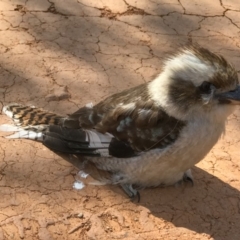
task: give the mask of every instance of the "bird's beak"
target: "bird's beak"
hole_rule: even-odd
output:
[[[222,103],[226,103],[231,104],[240,105],[240,84],[235,90],[223,93],[217,95],[218,97],[219,102]]]

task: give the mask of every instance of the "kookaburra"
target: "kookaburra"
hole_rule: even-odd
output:
[[[203,159],[215,144],[224,131],[227,117],[232,113],[236,104],[240,104],[240,89],[237,72],[223,57],[215,54],[197,45],[192,45],[181,49],[166,60],[161,71],[156,78],[149,82],[113,95],[107,98],[94,106],[88,105],[67,116],[61,116],[33,107],[11,104],[4,107],[3,112],[14,120],[15,126],[1,125],[1,130],[12,130],[16,132],[9,138],[27,138],[40,141],[51,150],[70,155],[76,159],[75,165],[103,184],[119,184],[130,197],[136,196],[139,188],[173,185],[184,179],[192,180],[190,168]]]

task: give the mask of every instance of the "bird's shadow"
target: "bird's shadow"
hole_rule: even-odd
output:
[[[239,191],[240,185],[238,181],[232,181],[231,185],[221,180],[215,176],[197,167],[192,168],[195,182],[194,187],[189,183],[184,183],[176,187],[157,188],[151,189],[145,189],[140,191],[141,199],[139,203],[135,202],[136,206],[141,206],[148,210],[155,217],[154,224],[161,224],[163,220],[174,225],[177,229],[174,231],[181,231],[181,228],[185,228],[189,230],[197,233],[210,235],[213,238],[219,240],[232,239],[239,239],[240,233],[239,223],[240,221],[240,200],[240,193]],[[18,181],[17,174],[26,175],[29,169],[23,167],[20,171],[11,173],[11,167],[9,170],[5,169],[9,181],[14,185],[14,181]],[[124,195],[123,191],[116,186],[100,186],[99,188],[107,189],[115,192],[114,198],[118,198],[119,195]],[[31,181],[35,184],[43,182],[46,175],[39,175],[39,179],[31,178]],[[78,193],[84,195],[93,190],[90,186],[86,188],[86,192],[82,191]],[[69,161],[69,158],[65,158],[63,154],[57,154],[79,168],[76,163]],[[106,196],[106,191],[100,191],[99,192],[99,199],[101,199],[101,192]],[[34,168],[38,169],[40,165],[36,164]]]
[[[233,181],[232,184],[238,188],[235,188],[211,174],[195,166],[192,170],[194,178],[194,186],[189,182],[176,186],[163,188],[145,189],[140,192],[141,198],[139,203],[135,202],[138,205],[147,208],[156,217],[172,223],[175,227],[185,228],[198,233],[205,233],[218,240],[227,239],[239,239],[240,233],[239,223],[240,219],[240,193],[239,188],[240,186],[238,181]],[[115,186],[106,186],[118,194],[124,194],[123,191]],[[77,167],[79,167],[76,162],[70,160],[62,155],[60,156]]]
[[[209,235],[213,238],[218,240],[229,239],[239,239],[240,233],[239,223],[240,217],[239,208],[240,210],[240,194],[239,190],[222,181],[218,178],[197,167],[193,167],[193,171],[195,182],[194,187],[189,183],[184,183],[176,187],[159,188],[151,189],[146,189],[141,191],[141,201],[137,204],[148,209],[156,217],[172,223],[176,227],[181,228],[185,228],[198,233],[204,233]]]
[[[238,181],[233,181],[232,185],[238,186],[235,188],[211,174],[195,166],[192,170],[194,178],[194,186],[189,182],[176,186],[163,188],[145,189],[140,191],[141,198],[139,203],[135,202],[138,205],[147,208],[156,217],[172,223],[174,226],[188,229],[195,232],[201,233],[205,233],[218,240],[227,239],[239,239],[240,233],[239,223],[240,219],[240,193],[239,188],[240,186]],[[75,166],[79,168],[79,161],[71,160],[63,154],[57,154]],[[106,186],[118,194],[125,194],[121,189],[114,186]]]

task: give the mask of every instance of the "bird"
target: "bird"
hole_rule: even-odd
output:
[[[166,59],[159,74],[150,81],[112,95],[94,105],[90,103],[71,114],[63,116],[32,106],[27,106],[16,103],[12,103],[3,107],[3,112],[13,120],[14,125],[4,124],[0,126],[0,131],[14,131],[8,138],[23,138],[38,141],[51,150],[72,159],[73,164],[102,184],[108,184],[119,185],[130,198],[140,198],[139,189],[152,187],[176,185],[180,182],[188,180],[193,183],[193,176],[190,169],[205,157],[225,131],[225,125],[228,117],[240,103],[240,89],[237,72],[233,66],[223,57],[197,44],[190,44],[179,48]]]

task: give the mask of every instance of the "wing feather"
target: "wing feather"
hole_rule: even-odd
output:
[[[69,116],[70,119],[74,119],[80,123],[78,124],[86,129],[94,129],[100,133],[104,134],[109,133],[117,140],[129,146],[137,153],[155,148],[163,148],[174,142],[177,138],[185,124],[185,122],[176,119],[170,116],[150,98],[147,92],[147,85],[145,84],[129,90],[129,89],[120,93],[113,95],[96,105],[90,108],[86,107],[79,110],[75,113]]]
[[[14,120],[16,125],[24,128],[25,132],[20,131],[15,137],[23,138],[24,137],[29,138],[30,134],[38,140],[40,139],[37,134],[40,132],[44,132],[44,144],[56,151],[64,150],[64,152],[73,153],[110,156],[121,157],[127,157],[136,155],[140,152],[149,150],[155,148],[163,148],[173,143],[177,138],[185,124],[185,123],[170,116],[159,106],[154,102],[148,94],[147,83],[137,87],[118,93],[107,98],[95,106],[88,105],[80,109],[67,117],[63,117],[34,107],[29,107],[16,104],[12,104],[3,108],[4,112]]]

